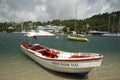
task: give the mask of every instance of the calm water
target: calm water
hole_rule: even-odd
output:
[[[4,33],[0,33],[0,80],[120,80],[120,41],[120,37],[88,37],[90,41],[86,43],[82,42],[78,42],[70,41],[66,40],[66,36],[60,35],[58,39],[55,38],[43,37],[37,39],[38,43],[40,43],[46,46],[62,50],[66,51],[79,52],[90,52],[99,53],[104,55],[104,59],[101,67],[95,68],[87,75],[89,76],[83,79],[78,75],[80,74],[72,74],[58,73],[53,71],[47,70],[43,68],[28,57],[21,51],[20,46],[21,43],[24,39],[23,34],[12,33],[10,34]],[[30,40],[34,42],[34,40],[28,39]]]

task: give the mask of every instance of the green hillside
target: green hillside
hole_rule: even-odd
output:
[[[10,22],[8,22],[0,23],[0,32],[7,31],[5,32],[21,31],[21,27],[22,25],[25,30],[29,30],[30,28],[35,29],[37,28],[37,26],[53,25],[57,25],[55,26],[61,25],[66,27],[63,30],[65,33],[68,27],[71,30],[75,30],[75,20],[76,22],[76,29],[78,33],[83,32],[87,32],[91,30],[104,31],[118,32],[120,29],[120,11],[115,11],[117,12],[107,13],[106,13],[95,15],[89,18],[82,20],[77,20],[73,19],[67,20],[61,20],[59,19],[51,21],[43,22],[40,21],[36,22],[28,21],[20,23]],[[31,26],[33,27],[30,27]],[[13,28],[10,28],[11,27]]]

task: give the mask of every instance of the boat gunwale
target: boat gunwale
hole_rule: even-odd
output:
[[[32,54],[36,56],[45,60],[58,61],[69,62],[69,61],[74,62],[78,62],[82,61],[80,62],[85,61],[97,61],[98,59],[98,61],[103,59],[103,55],[102,55],[98,58],[92,58],[94,57],[90,58],[71,58],[65,59],[61,58],[63,59],[59,58],[53,58],[45,57],[45,58],[41,56],[35,55],[35,53],[39,53],[40,54],[39,52],[29,49],[27,49],[22,45],[20,46]]]

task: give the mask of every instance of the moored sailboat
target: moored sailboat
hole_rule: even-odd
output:
[[[68,38],[66,39],[70,40],[75,41],[88,42],[89,40],[88,39],[83,37],[79,37],[68,35]]]
[[[70,40],[75,41],[88,42],[89,40],[82,35],[82,37],[77,36],[78,34],[77,35],[76,23],[77,11],[77,7],[76,5],[75,17],[75,21],[74,30],[76,30],[72,32],[75,32],[71,35],[73,36],[69,35],[68,34],[67,39]],[[80,35],[80,34],[79,33],[79,35]]]

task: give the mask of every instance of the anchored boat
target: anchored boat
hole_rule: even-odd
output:
[[[71,36],[69,34],[67,39],[69,40],[76,41],[87,42],[90,41],[86,38],[82,37]]]

